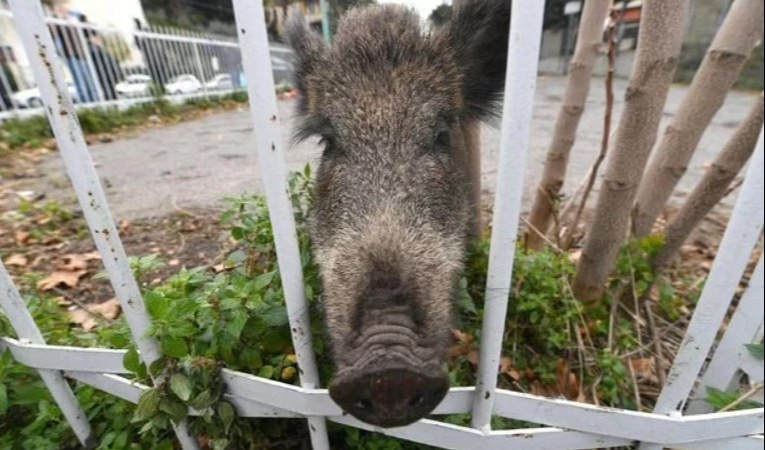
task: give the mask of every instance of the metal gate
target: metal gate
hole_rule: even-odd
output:
[[[327,420],[435,446],[458,449],[574,449],[630,446],[639,443],[641,448],[732,449],[762,449],[763,409],[689,415],[682,414],[710,350],[763,228],[763,142],[762,135],[703,293],[653,414],[615,409],[497,389],[497,377],[517,232],[535,86],[544,7],[544,1],[513,0],[501,146],[477,386],[453,388],[432,414],[472,413],[472,429],[429,419],[402,428],[378,429],[346,416],[320,385],[310,334],[302,332],[309,324],[294,219],[287,194],[286,169],[261,0],[233,0],[255,131],[254,137],[272,224],[294,347],[302,371],[300,388],[235,371],[223,370],[227,400],[234,405],[240,417],[299,417],[307,419],[314,449],[328,449]],[[146,334],[150,321],[80,128],[38,0],[11,0],[11,7],[20,30],[61,154],[89,227],[142,359],[148,364],[160,357],[157,342]],[[20,339],[0,338],[0,350],[8,349],[19,363],[37,369],[83,445],[91,439],[91,427],[65,379],[74,379],[135,403],[146,387],[121,376],[129,372],[123,366],[124,350],[48,346],[44,340],[4,267],[0,263],[0,303]],[[761,382],[764,364],[731,349],[762,337],[763,314],[763,261],[761,257],[747,291],[701,382],[705,385],[730,384],[740,371]],[[545,425],[539,428],[492,431],[489,423],[493,415]],[[174,428],[183,449],[199,448],[183,422]]]

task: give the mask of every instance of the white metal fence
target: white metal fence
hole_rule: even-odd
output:
[[[310,333],[293,333],[293,343],[302,372],[300,388],[225,369],[226,396],[241,417],[303,417],[309,421],[312,445],[317,449],[329,449],[325,419],[443,448],[522,449],[579,449],[640,445],[644,448],[733,449],[762,449],[763,409],[689,415],[683,413],[708,356],[763,227],[763,143],[762,136],[707,283],[654,413],[621,410],[497,389],[496,382],[507,304],[511,296],[510,283],[524,169],[518,162],[526,159],[544,2],[514,0],[513,7],[500,160],[478,381],[477,387],[453,388],[432,415],[472,412],[473,428],[456,426],[430,418],[402,428],[376,429],[344,414],[320,386]],[[26,25],[20,30],[61,153],[93,236],[142,358],[148,363],[160,357],[156,341],[146,335],[149,319],[77,120],[51,35],[47,33],[39,2],[26,0],[10,0],[17,21]],[[286,173],[262,6],[261,0],[234,0],[234,4],[255,132],[254,140],[263,174],[291,329],[300,330],[309,326],[294,221],[286,189]],[[145,386],[124,379],[123,350],[46,346],[22,299],[0,263],[0,302],[20,339],[0,338],[0,349],[7,348],[18,362],[37,369],[83,444],[91,438],[90,427],[65,378],[88,384],[135,403]],[[728,388],[741,373],[762,381],[763,363],[746,357],[740,347],[762,337],[763,311],[763,263],[762,259],[729,327],[701,379],[701,385]],[[489,422],[492,415],[540,424],[538,428],[492,432]],[[175,428],[180,443],[185,450],[199,447],[183,422]]]
[[[135,29],[128,32],[116,28],[95,24],[46,16],[45,23],[53,39],[54,47],[63,64],[67,89],[76,107],[124,107],[139,102],[150,101],[160,95],[172,101],[184,100],[188,98],[229,93],[246,88],[240,48],[236,39],[181,29],[136,23]],[[21,32],[12,13],[0,4],[0,26],[9,28],[0,36],[0,120],[42,113],[43,98],[40,89],[31,79],[29,54],[19,47],[3,42],[2,35],[15,36]],[[290,69],[290,50],[275,46],[271,48],[272,66],[279,81],[286,80]]]

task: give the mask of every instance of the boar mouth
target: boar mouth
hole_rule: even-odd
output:
[[[438,352],[423,346],[416,334],[406,327],[388,325],[375,327],[374,333],[365,333],[365,338],[359,340],[355,351],[349,352],[343,360],[351,362],[337,373],[329,387],[330,396],[345,411],[361,421],[384,428],[408,425],[428,415],[443,399],[449,388],[448,376],[441,366]]]

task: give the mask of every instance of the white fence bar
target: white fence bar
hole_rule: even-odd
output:
[[[539,1],[513,0],[512,7],[502,122],[502,132],[491,241],[486,288],[478,373],[472,419],[473,426],[484,431],[489,431],[496,386],[512,275],[526,162],[530,139],[530,131],[545,2]]]
[[[702,293],[664,386],[657,400],[654,412],[662,414],[680,414],[686,403],[707,357],[743,274],[752,252],[762,231],[764,218],[763,195],[765,197],[763,135],[761,131],[756,150],[750,162],[744,182]],[[645,443],[640,446],[640,450],[653,450],[661,448],[651,444]]]
[[[305,297],[301,261],[292,206],[288,196],[287,169],[282,147],[279,116],[277,106],[262,0],[234,0],[233,4],[250,101],[250,109],[254,126],[258,160],[272,224],[279,269],[287,308],[293,344],[298,361],[301,384],[307,388],[318,387],[320,381],[312,343],[308,304]],[[309,421],[309,429],[313,448],[317,450],[330,449],[324,417],[311,417]]]
[[[583,403],[548,398],[504,390],[496,390],[495,412],[497,416],[563,428],[591,434],[598,438],[604,433],[623,440],[637,440],[656,439],[665,444],[679,444],[745,436],[763,432],[763,408],[757,409],[679,417],[602,407]],[[343,412],[330,398],[326,389],[307,389],[245,373],[224,369],[222,373],[229,397],[247,405],[247,409],[237,409],[240,415],[251,414],[259,418],[275,414],[293,414],[299,416],[342,416]],[[113,378],[103,379],[105,374],[128,374],[122,363],[126,350],[112,350],[27,344],[11,338],[0,338],[0,350],[8,349],[19,362],[36,369],[59,369],[76,379],[111,392],[116,389],[120,397],[133,402],[132,397],[124,397],[124,387]],[[432,415],[467,413],[471,410],[474,387],[453,388]]]
[[[146,334],[150,323],[137,282],[134,277],[115,224],[109,210],[105,195],[79,125],[72,100],[66,87],[59,58],[56,54],[52,39],[45,25],[42,8],[39,1],[11,0],[10,4],[17,23],[25,24],[19,30],[20,36],[34,73],[45,107],[46,114],[57,141],[58,147],[97,248],[114,290],[130,328],[135,343],[147,365],[159,358],[160,354],[157,342]],[[197,449],[198,445],[184,422],[176,425],[176,434],[184,449]]]
[[[763,260],[765,254],[761,254],[757,265],[751,277],[749,286],[740,301],[723,337],[717,346],[715,352],[700,381],[688,409],[694,413],[708,412],[712,410],[710,406],[705,400],[707,396],[707,388],[712,387],[726,391],[730,389],[738,389],[740,379],[737,375],[748,362],[754,359],[747,349],[745,345],[753,343],[762,339],[763,327],[763,318],[765,314],[765,284],[763,268]],[[763,365],[763,361],[756,361],[761,369]],[[763,381],[761,379],[751,381]]]
[[[59,370],[38,369],[39,374],[73,430],[79,441],[86,448],[92,445],[92,431],[85,414],[69,386]],[[27,308],[26,304],[15,287],[1,260],[0,262],[0,307],[5,313],[17,334],[20,338],[37,345],[45,345],[44,339]]]

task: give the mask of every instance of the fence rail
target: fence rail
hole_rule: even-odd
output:
[[[486,301],[478,386],[452,388],[430,418],[402,428],[378,429],[346,416],[320,385],[310,334],[299,332],[309,326],[294,220],[286,193],[286,171],[273,86],[273,74],[264,21],[263,5],[260,0],[233,0],[240,42],[213,45],[244,50],[241,65],[248,81],[255,142],[269,206],[294,345],[301,370],[301,386],[290,385],[231,370],[223,370],[227,398],[241,417],[281,418],[296,417],[308,419],[313,448],[329,449],[325,420],[444,448],[531,449],[578,449],[629,446],[640,442],[644,448],[731,449],[762,449],[764,408],[684,416],[683,409],[701,372],[763,226],[763,141],[761,137],[717,258],[654,414],[617,409],[497,389],[496,370],[509,293],[509,282],[519,216],[523,167],[511,161],[525,161],[536,72],[534,64],[539,47],[544,2],[514,1],[503,124],[500,165]],[[26,24],[20,31],[44,105],[84,214],[143,360],[149,363],[159,357],[156,342],[145,334],[150,322],[74,112],[75,104],[57,60],[61,55],[46,27],[39,1],[10,0],[15,19]],[[46,345],[9,276],[0,262],[0,303],[20,339],[0,337],[0,351],[8,351],[20,363],[38,370],[83,445],[93,439],[92,431],[65,379],[77,380],[134,403],[148,386],[129,381],[122,359],[127,351]],[[740,371],[762,375],[762,365],[742,357],[730,358],[727,351],[762,337],[763,267],[762,259],[733,319],[736,329],[727,331],[701,382],[704,387],[721,381],[730,385]],[[190,35],[175,38],[153,29],[136,34],[147,45],[139,47],[144,55],[163,50],[157,44],[169,42],[180,55],[184,50],[190,59],[164,64],[151,78],[163,79],[186,70],[182,64],[195,64],[202,75],[213,44],[205,37]],[[539,427],[506,431],[490,429],[492,415],[539,424]],[[473,412],[473,428],[438,422],[438,415]],[[184,450],[199,447],[182,422],[175,431]]]

